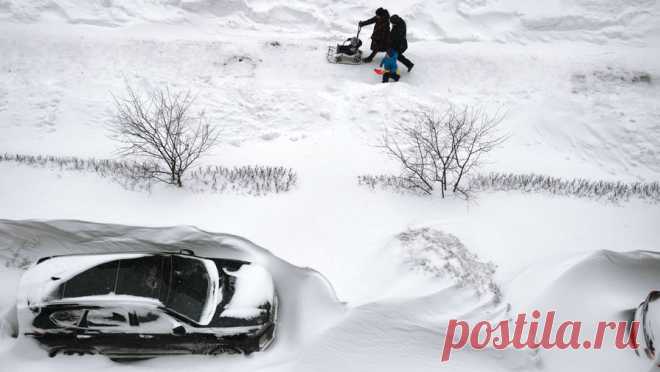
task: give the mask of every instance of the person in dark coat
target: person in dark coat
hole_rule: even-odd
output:
[[[385,52],[389,49],[390,31],[390,18],[389,13],[386,9],[378,8],[375,13],[376,15],[368,20],[359,22],[359,27],[363,27],[375,23],[371,38],[372,39],[371,46],[372,53],[362,61],[370,63],[378,52]]]
[[[390,21],[392,25],[392,28],[390,34],[390,46],[398,52],[398,60],[407,67],[409,73],[413,69],[414,63],[405,57],[403,53],[407,50],[408,46],[406,32],[407,34],[406,24],[402,18],[395,14],[390,17]]]

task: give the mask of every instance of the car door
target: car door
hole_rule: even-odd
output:
[[[166,354],[186,354],[195,350],[195,343],[190,341],[190,334],[183,325],[154,306],[124,304],[120,306],[86,309],[78,324],[76,336],[79,344],[94,348],[103,353],[114,355],[148,356]]]
[[[96,306],[84,310],[80,319],[77,324],[75,336],[79,345],[89,348],[94,348],[102,352],[119,348],[123,348],[135,342],[135,337],[132,337],[128,313],[124,307],[104,307]]]
[[[137,332],[137,336],[140,340],[140,344],[144,351],[154,354],[167,354],[188,353],[195,352],[198,348],[191,327],[180,322],[158,308],[144,307],[136,306],[131,309],[129,313],[129,322],[134,325]]]

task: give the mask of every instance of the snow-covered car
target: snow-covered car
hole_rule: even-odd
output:
[[[114,359],[150,357],[173,354],[216,354],[226,352],[239,352],[247,354],[265,349],[274,339],[277,319],[278,301],[272,277],[266,269],[256,264],[238,260],[198,257],[191,251],[185,250],[180,252],[98,254],[92,255],[66,255],[41,258],[22,276],[19,288],[17,307],[20,333],[34,337],[53,356],[59,353],[72,354],[104,354]]]
[[[642,303],[638,307],[635,312],[634,321],[639,322],[639,330],[637,340],[639,347],[636,351],[639,355],[646,358],[655,363],[657,362],[657,347],[655,337],[660,335],[660,291],[652,291]]]

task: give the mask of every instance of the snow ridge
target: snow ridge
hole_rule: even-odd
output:
[[[656,0],[598,0],[546,0],[542,7],[533,2],[517,0],[414,0],[404,4],[396,3],[388,4],[392,13],[397,13],[416,26],[409,31],[412,40],[443,40],[447,42],[531,40],[537,41],[564,40],[582,40],[598,43],[605,43],[612,39],[623,41],[645,40],[649,35],[659,35],[660,29],[655,21],[660,14],[660,7]],[[0,17],[13,22],[31,23],[45,20],[108,27],[115,27],[143,22],[172,24],[209,22],[234,28],[261,29],[265,27],[283,32],[341,32],[354,31],[357,20],[369,16],[383,2],[367,0],[357,5],[353,2],[324,0],[265,1],[243,0],[93,0],[87,1],[65,0],[0,0]]]

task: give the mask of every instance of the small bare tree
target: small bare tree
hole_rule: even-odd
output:
[[[443,199],[450,188],[453,193],[459,193],[467,197],[469,191],[460,185],[468,174],[480,164],[481,157],[503,142],[505,138],[497,134],[497,127],[503,117],[498,113],[492,116],[479,109],[465,107],[460,109],[451,105],[447,110],[439,114],[431,112],[423,112],[418,115],[417,120],[401,123],[383,136],[382,147],[388,155],[401,164],[402,168],[401,178],[408,187],[430,194],[434,191],[435,185],[439,184]]]
[[[399,161],[402,167],[402,172],[401,177],[407,187],[429,194],[433,192],[433,183],[436,178],[436,170],[428,166],[435,164],[426,146],[426,140],[419,124],[410,126],[401,125],[394,128],[394,133],[386,131],[383,137],[383,142],[382,146],[391,157]]]
[[[202,114],[193,115],[191,109],[194,99],[190,92],[175,93],[167,89],[155,89],[148,92],[146,98],[136,93],[132,87],[127,84],[127,96],[120,98],[114,97],[116,108],[116,116],[111,128],[115,138],[121,143],[120,152],[124,155],[140,156],[152,159],[156,165],[151,176],[161,181],[183,187],[182,176],[197,160],[217,143],[218,135],[217,130],[209,125]]]

